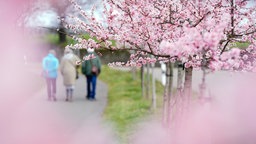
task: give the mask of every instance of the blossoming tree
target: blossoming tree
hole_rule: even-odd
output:
[[[75,1],[71,0],[72,4],[79,10],[86,22],[77,17],[73,17],[75,24],[70,24],[66,26],[76,32],[85,31],[89,33],[91,37],[95,37],[98,41],[91,39],[84,39],[78,36],[74,37],[78,42],[75,47],[80,49],[89,47],[98,48],[103,48],[115,51],[120,50],[132,50],[136,52],[130,56],[130,60],[126,63],[116,62],[115,65],[128,66],[140,66],[149,63],[154,63],[158,61],[162,61],[169,64],[174,62],[179,61],[185,66],[185,81],[184,85],[185,91],[185,96],[191,96],[192,69],[197,68],[206,67],[213,71],[222,69],[231,70],[255,71],[255,58],[256,42],[255,38],[256,34],[256,15],[255,11],[256,7],[253,4],[249,5],[247,0],[150,0],[102,0],[102,13],[101,18],[97,18],[95,14],[96,5],[89,13],[83,10]],[[247,43],[248,47],[244,49],[237,48],[236,45],[238,42],[243,43]],[[168,88],[172,82],[172,77],[169,77],[166,87]],[[125,45],[119,46],[113,44],[112,41],[113,40]],[[150,55],[154,55],[153,59]]]

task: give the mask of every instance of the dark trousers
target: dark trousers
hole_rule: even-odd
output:
[[[56,78],[46,78],[47,88],[48,98],[50,98],[54,96],[55,96],[56,92]]]
[[[96,89],[96,85],[97,77],[96,75],[89,75],[91,76],[86,76],[87,78],[87,98],[90,99],[95,99],[96,90],[95,92]]]

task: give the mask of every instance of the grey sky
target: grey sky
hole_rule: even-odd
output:
[[[58,27],[59,23],[58,17],[60,16],[58,14],[55,8],[50,5],[51,4],[46,1],[39,0],[32,4],[28,11],[24,21],[26,27]],[[77,0],[84,10],[90,10],[91,6],[95,4],[97,5],[98,2],[100,2],[100,0]],[[74,9],[72,5],[71,4],[66,8],[65,12],[68,16],[70,14],[74,15],[76,14]]]
[[[38,0],[36,3],[32,4],[28,15],[25,19],[25,25],[29,27],[58,27],[59,23],[58,16],[55,9],[46,1],[42,0]],[[85,10],[89,11],[92,6],[92,5],[97,4],[95,5],[99,4],[100,0],[77,0],[77,1],[83,8]],[[71,13],[72,15],[76,15],[75,11],[73,7],[74,6],[69,5],[69,6],[66,10],[66,14]],[[247,5],[254,7],[256,6],[256,2],[254,0],[250,0],[249,4]],[[96,11],[96,17],[100,18],[100,16],[99,11]],[[99,6],[98,9],[101,9]]]

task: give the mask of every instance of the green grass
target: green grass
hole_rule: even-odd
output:
[[[235,43],[236,47],[243,49],[247,48],[250,44],[249,42],[242,42],[244,43],[241,42],[237,42]]]
[[[104,115],[105,119],[109,122],[113,124],[116,129],[116,133],[122,142],[126,142],[129,137],[129,133],[131,133],[134,127],[140,118],[143,118],[152,114],[152,111],[150,111],[151,101],[146,99],[142,97],[141,87],[141,83],[138,75],[137,74],[138,79],[133,80],[131,72],[126,72],[122,71],[114,70],[106,66],[103,66],[102,72],[99,78],[108,84],[108,104],[105,110]],[[160,99],[162,95],[163,89],[160,83],[157,83],[157,91]]]
[[[59,42],[59,38],[57,34],[49,34],[43,39],[46,41],[51,44],[53,44],[57,45]]]
[[[232,46],[230,47],[232,48],[236,47],[235,48],[245,49],[251,44],[248,42],[234,42]]]
[[[66,37],[66,42],[62,43],[59,43],[59,35],[57,34],[49,34],[44,38],[44,42],[45,41],[48,43],[59,46],[63,48],[68,45],[70,44],[74,44],[77,42],[69,36]]]

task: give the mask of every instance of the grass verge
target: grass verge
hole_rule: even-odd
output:
[[[103,66],[101,75],[98,77],[103,81],[108,84],[108,104],[105,110],[104,115],[105,119],[109,122],[113,124],[116,129],[116,133],[122,143],[127,142],[129,136],[133,129],[135,124],[142,118],[153,113],[150,110],[151,104],[151,100],[142,97],[141,86],[141,82],[138,74],[136,80],[133,80],[131,72],[120,71],[112,69],[106,66]],[[160,100],[163,90],[163,88],[160,83],[157,82],[157,94]],[[160,107],[162,105],[157,105]]]

